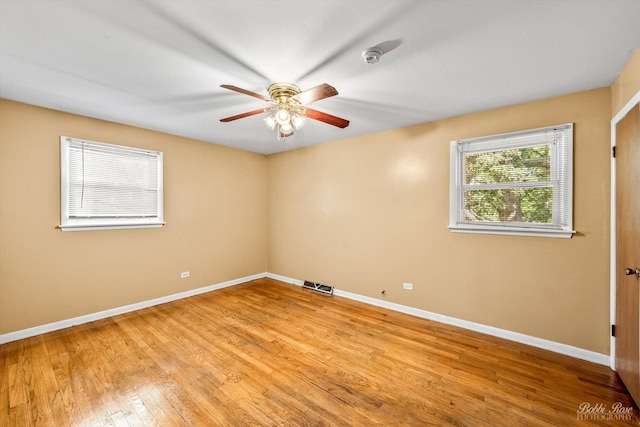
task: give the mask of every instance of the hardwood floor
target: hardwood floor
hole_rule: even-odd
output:
[[[523,345],[289,285],[269,279],[261,279],[241,285],[0,346],[0,426],[132,425],[190,426],[263,425],[292,426],[331,425],[369,426],[376,425],[534,426],[639,425],[638,411],[615,373],[609,368]],[[632,418],[626,421],[611,413],[617,401],[622,409],[632,407]],[[578,416],[579,407],[587,403],[594,412]]]

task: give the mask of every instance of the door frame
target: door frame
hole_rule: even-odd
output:
[[[616,281],[617,279],[616,270],[617,257],[616,250],[616,166],[615,159],[611,155],[611,214],[610,245],[610,325],[616,325]],[[611,151],[616,144],[616,125],[638,104],[640,104],[640,91],[638,91],[612,119],[610,127]],[[615,371],[615,337],[610,336],[610,368]]]

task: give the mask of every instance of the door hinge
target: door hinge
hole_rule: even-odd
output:
[[[616,158],[616,146],[613,146],[612,149],[612,157],[615,158]]]
[[[611,325],[611,336],[614,337],[616,336],[616,325]]]

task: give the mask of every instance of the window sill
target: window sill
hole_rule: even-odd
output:
[[[561,230],[536,228],[516,227],[502,227],[480,226],[463,224],[459,225],[449,226],[450,231],[454,233],[483,234],[506,235],[526,236],[537,237],[566,238],[570,238],[577,232],[574,230]]]
[[[57,228],[64,232],[73,231],[88,231],[103,230],[126,229],[154,228],[159,228],[165,225],[163,221],[162,223],[148,223],[118,224],[73,224],[59,225]]]

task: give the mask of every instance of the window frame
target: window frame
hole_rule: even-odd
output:
[[[570,238],[574,235],[573,225],[573,123],[558,125],[460,140],[450,141],[450,216],[449,231],[456,233],[467,233]],[[494,223],[484,222],[473,222],[461,219],[461,214],[464,202],[464,187],[465,154],[490,151],[497,151],[537,146],[530,143],[517,144],[517,138],[538,135],[560,130],[566,134],[565,143],[562,148],[564,161],[561,166],[562,172],[567,178],[563,185],[555,182],[551,187],[553,191],[554,206],[558,206],[559,212],[553,214],[562,216],[555,224],[498,222]],[[556,177],[559,158],[559,147],[550,146],[552,183]],[[528,185],[522,185],[517,188],[524,188]]]
[[[163,153],[159,151],[143,149],[64,136],[60,136],[60,163],[61,191],[60,195],[61,217],[61,224],[57,227],[64,231],[83,231],[117,229],[153,228],[161,227],[165,224],[163,208]],[[71,194],[70,189],[71,154],[70,144],[80,142],[108,149],[112,154],[120,152],[152,154],[157,162],[157,203],[155,216],[120,216],[104,218],[97,217],[75,217],[70,215]]]

